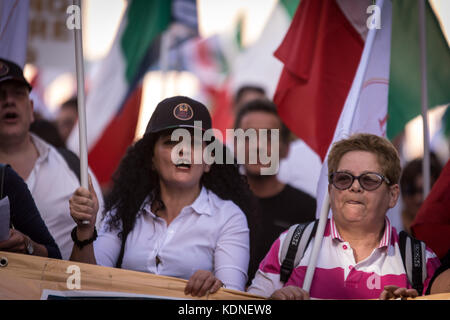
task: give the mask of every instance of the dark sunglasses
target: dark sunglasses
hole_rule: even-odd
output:
[[[341,190],[345,190],[349,188],[353,185],[355,179],[357,180],[363,189],[367,191],[371,191],[376,190],[385,180],[388,185],[390,184],[389,179],[382,175],[377,173],[369,172],[362,174],[359,176],[355,176],[347,172],[333,172],[329,178],[329,182],[334,185],[337,189]]]

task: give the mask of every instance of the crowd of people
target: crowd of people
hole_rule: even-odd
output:
[[[431,224],[449,225],[449,162],[443,169],[434,157],[432,164],[432,191],[424,202],[422,190],[421,159],[415,160],[401,169],[398,151],[387,139],[370,134],[356,134],[335,143],[328,156],[328,190],[332,215],[327,221],[311,289],[305,292],[302,288],[315,239],[314,234],[306,241],[300,233],[301,255],[287,267],[284,248],[292,246],[291,231],[315,229],[316,200],[311,194],[279,179],[277,174],[263,174],[263,169],[271,165],[261,159],[261,153],[277,152],[276,162],[290,157],[292,136],[278,115],[276,107],[261,88],[249,86],[239,91],[235,100],[235,129],[256,130],[254,145],[245,139],[245,163],[241,164],[233,156],[238,151],[215,139],[207,141],[197,139],[212,127],[210,112],[205,105],[189,97],[177,96],[164,99],[156,106],[142,138],[129,147],[114,175],[112,191],[103,195],[93,172],[89,171],[89,189],[80,187],[78,157],[65,148],[65,141],[76,120],[76,100],[70,100],[61,108],[56,124],[43,120],[35,120],[30,92],[32,88],[23,75],[22,68],[7,60],[0,59],[0,209],[3,216],[9,216],[10,224],[0,236],[0,250],[127,269],[187,279],[185,294],[200,297],[224,287],[247,292],[273,299],[387,299],[450,291],[449,268],[449,243],[445,241],[446,234],[429,232]],[[407,249],[417,244],[422,248],[420,281],[410,274]],[[405,232],[397,232],[385,214],[396,205],[401,193],[404,204],[402,219]],[[264,130],[280,133],[275,141],[261,138]],[[202,159],[211,149],[215,161],[208,163]],[[252,149],[258,156],[255,162],[250,161]],[[440,209],[437,218],[428,212]],[[191,139],[178,139],[180,132]]]

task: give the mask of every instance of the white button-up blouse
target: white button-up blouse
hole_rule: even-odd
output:
[[[151,212],[151,204],[148,197],[144,202],[138,215],[133,230],[129,233],[125,247],[122,268],[181,278],[188,279],[198,270],[207,270],[213,272],[229,289],[244,290],[247,279],[247,271],[249,260],[249,231],[246,218],[243,212],[233,201],[223,200],[211,191],[203,187],[198,197],[191,205],[184,207],[178,216],[167,226],[166,221]],[[120,251],[121,241],[118,236],[119,230],[110,230],[106,223],[112,213],[107,213],[94,245],[95,257],[98,265],[115,267]]]

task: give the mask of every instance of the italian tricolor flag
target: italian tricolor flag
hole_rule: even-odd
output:
[[[390,80],[388,102],[388,117],[387,136],[391,139],[395,138],[401,131],[406,123],[421,113],[421,83],[420,60],[418,10],[418,1],[394,0],[393,4],[392,37]],[[429,108],[450,103],[450,52],[449,45],[442,32],[439,23],[427,1],[426,12],[427,64],[428,96],[428,104]]]
[[[360,61],[369,30],[366,24],[369,15],[366,11],[373,1],[328,0],[324,1],[302,0],[297,10],[289,30],[275,55],[284,65],[274,98],[282,118],[290,129],[303,140],[324,160],[335,133],[346,102],[353,87],[356,73],[361,64],[370,61]],[[344,129],[350,133],[361,131],[370,132],[378,127],[380,135],[387,135],[391,139],[402,130],[407,122],[420,113],[421,106],[418,7],[417,1],[394,0],[383,1],[385,8],[381,15],[381,28],[376,32],[389,34],[389,40],[385,40],[384,48],[388,50],[373,56],[369,65],[365,67],[368,73],[360,89],[366,91],[372,88],[385,87],[385,92],[372,95],[362,105],[364,111],[358,117],[351,113],[349,123],[355,122],[355,131]],[[447,86],[450,81],[450,50],[432,10],[428,3],[426,4],[429,108],[450,102],[450,91]],[[383,110],[384,116],[374,117],[370,113]],[[370,75],[371,70],[377,71],[378,75]],[[389,21],[384,17],[389,14]],[[377,5],[383,3],[377,0]]]
[[[148,67],[158,59],[161,34],[168,27],[171,20],[171,1],[163,0],[131,0],[128,5],[114,42],[107,57],[101,61],[96,76],[92,79],[86,102],[87,133],[89,156],[89,164],[102,186],[107,186],[112,175],[129,145],[133,142],[141,103],[142,79]],[[68,142],[68,147],[78,153],[79,147],[78,128],[74,128]]]
[[[280,44],[289,27],[300,0],[280,0],[274,7],[258,39],[248,47],[242,47],[241,38],[241,23],[239,23],[233,33],[216,35],[206,39],[199,40],[185,48],[187,69],[196,74],[200,81],[208,101],[208,105],[212,106],[211,111],[213,127],[221,131],[223,136],[226,137],[226,130],[234,127],[235,110],[233,108],[233,97],[241,86],[251,85],[263,87],[268,97],[272,97],[277,85],[278,78],[282,71],[284,65],[272,55]]]

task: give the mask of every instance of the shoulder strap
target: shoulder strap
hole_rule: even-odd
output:
[[[70,169],[74,172],[77,177],[80,182],[81,180],[80,160],[79,158],[75,153],[70,150],[66,148],[56,148],[57,150],[65,160],[67,163]]]
[[[297,224],[290,227],[288,232],[282,244],[281,251],[281,259],[282,263],[280,271],[280,279],[283,283],[287,282],[295,266],[297,266],[302,258],[317,228],[318,220],[317,221],[301,224]]]
[[[414,238],[404,231],[401,231],[399,235],[399,246],[403,264],[405,268],[408,279],[413,288],[417,290],[420,296],[423,291],[423,284],[425,280],[427,275],[426,264],[426,249],[425,244],[421,241]]]
[[[4,184],[5,174],[6,168],[8,165],[0,163],[0,198],[1,200],[4,196]]]

